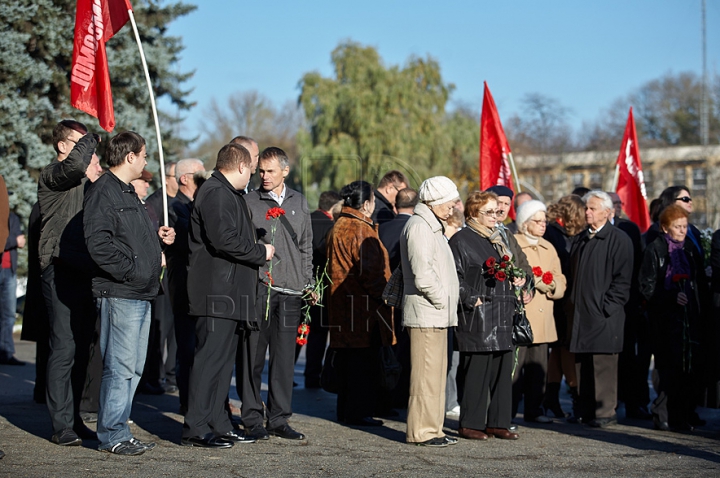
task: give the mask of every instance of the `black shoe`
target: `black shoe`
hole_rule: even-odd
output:
[[[172,384],[166,384],[162,387],[166,393],[170,394],[178,392],[178,390],[179,390],[177,386]]]
[[[508,426],[508,430],[513,431],[511,432],[516,432],[518,428],[518,425],[514,423],[511,423],[509,427]]]
[[[146,448],[135,444],[130,440],[115,444],[112,448],[103,449],[103,451],[119,455],[131,456],[135,456],[143,454],[146,450]]]
[[[73,427],[73,431],[77,434],[78,437],[84,440],[98,440],[97,433],[89,428],[83,424],[78,424]]]
[[[262,424],[258,424],[249,428],[245,426],[245,431],[244,435],[249,438],[257,440],[269,440],[269,433]]]
[[[154,449],[156,447],[156,443],[154,442],[145,443],[133,437],[129,441],[134,445],[139,446],[145,448],[146,451]]]
[[[626,406],[626,418],[632,419],[647,420],[651,420],[654,416],[648,412],[646,408],[642,406]]]
[[[61,446],[78,446],[82,444],[82,440],[78,436],[75,431],[70,428],[66,428],[52,436],[52,442],[53,442]]]
[[[268,428],[266,432],[270,435],[286,439],[293,440],[303,440],[306,438],[305,435],[294,430],[287,424],[274,428]]]
[[[694,427],[698,427],[706,425],[707,422],[705,420],[701,419],[697,413],[692,413],[688,418],[687,422]]]
[[[617,424],[617,416],[612,416],[614,417],[597,418],[588,422],[588,426],[596,428],[605,428]]]
[[[186,446],[223,449],[233,447],[234,443],[232,441],[228,441],[220,437],[216,437],[211,433],[209,433],[204,436],[184,437],[181,440],[181,445]]]
[[[346,425],[357,426],[374,427],[381,426],[385,423],[381,420],[378,420],[371,417],[363,417],[363,418],[347,420],[345,422]]]
[[[448,445],[454,445],[458,443],[458,439],[453,437],[447,436],[447,434],[444,438],[444,439]]]
[[[399,417],[400,413],[395,410],[391,408],[384,410],[380,410],[376,412],[376,416],[378,416],[384,418],[394,418]]]
[[[98,414],[93,412],[80,412],[80,417],[84,423],[96,423],[98,419]]]
[[[306,376],[305,380],[304,385],[306,389],[316,389],[321,388],[320,379],[318,378],[307,378]]]
[[[150,395],[161,395],[165,393],[165,389],[164,389],[158,385],[154,385],[149,383],[144,383],[137,389],[137,393],[141,394]]]
[[[658,430],[665,431],[669,431],[670,429],[668,422],[664,421],[660,421],[659,417],[655,416],[654,415],[652,421],[653,419],[654,428]]]
[[[694,427],[689,423],[685,422],[682,422],[678,423],[670,423],[669,425],[671,430],[678,432],[692,432],[694,431]]]
[[[445,447],[449,445],[448,441],[446,441],[445,437],[440,438],[436,437],[423,442],[416,443],[417,446],[438,447]]]
[[[5,454],[1,449],[0,451],[0,459],[2,459],[5,455]]]
[[[233,442],[237,444],[250,443],[256,443],[257,439],[253,437],[249,436],[242,432],[234,431],[236,430],[232,430],[220,436],[224,440]]]
[[[0,361],[0,365],[2,365],[24,366],[25,362],[19,360],[13,356],[8,359],[7,359]]]

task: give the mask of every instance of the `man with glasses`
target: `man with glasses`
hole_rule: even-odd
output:
[[[97,435],[84,425],[79,415],[79,408],[86,376],[90,348],[97,317],[91,286],[92,261],[86,247],[83,234],[83,202],[86,188],[90,183],[85,175],[94,162],[97,168],[95,150],[100,138],[95,134],[88,134],[86,126],[74,120],[63,120],[53,129],[53,145],[58,157],[41,171],[38,186],[38,199],[41,215],[41,227],[39,250],[43,292],[48,310],[50,327],[50,352],[47,364],[47,404],[54,432],[51,440],[58,445],[80,445],[83,439],[96,439]]]
[[[375,209],[372,215],[372,220],[377,224],[382,224],[395,218],[396,214],[395,205],[396,196],[399,191],[408,187],[408,180],[404,174],[396,170],[392,170],[383,176],[374,192],[375,196]]]

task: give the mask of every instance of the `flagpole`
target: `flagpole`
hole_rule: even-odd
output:
[[[169,226],[166,185],[165,166],[161,135],[159,122],[154,95],[151,80],[138,30],[133,12],[130,8],[128,12],[133,30],[138,46],[145,76],[147,82],[156,131],[160,164],[161,184],[162,190],[163,212],[164,225]]]
[[[619,173],[620,167],[617,163],[615,167],[613,181],[611,189],[613,192],[617,192],[617,188],[619,181]]]
[[[508,155],[511,167],[512,172],[517,188],[517,193],[523,192],[522,191],[521,187],[517,173],[513,156],[511,152]]]

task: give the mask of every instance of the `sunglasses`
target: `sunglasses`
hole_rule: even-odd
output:
[[[681,201],[687,203],[692,202],[692,198],[689,196],[683,196],[685,197],[680,197],[676,198],[676,201]]]

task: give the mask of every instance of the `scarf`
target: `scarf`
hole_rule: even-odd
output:
[[[512,259],[513,255],[509,248],[503,239],[501,228],[491,229],[481,224],[474,218],[470,218],[467,222],[467,226],[482,237],[488,239],[499,254],[501,258],[506,255]]]
[[[675,274],[687,274],[689,278],[691,271],[689,261],[684,249],[685,241],[674,241],[668,234],[664,234],[664,238],[668,245],[669,261],[665,276],[665,290],[672,290],[674,286],[672,279]]]
[[[534,236],[529,233],[527,231],[523,233],[523,234],[530,245],[531,245],[535,246],[539,244],[539,237]]]

